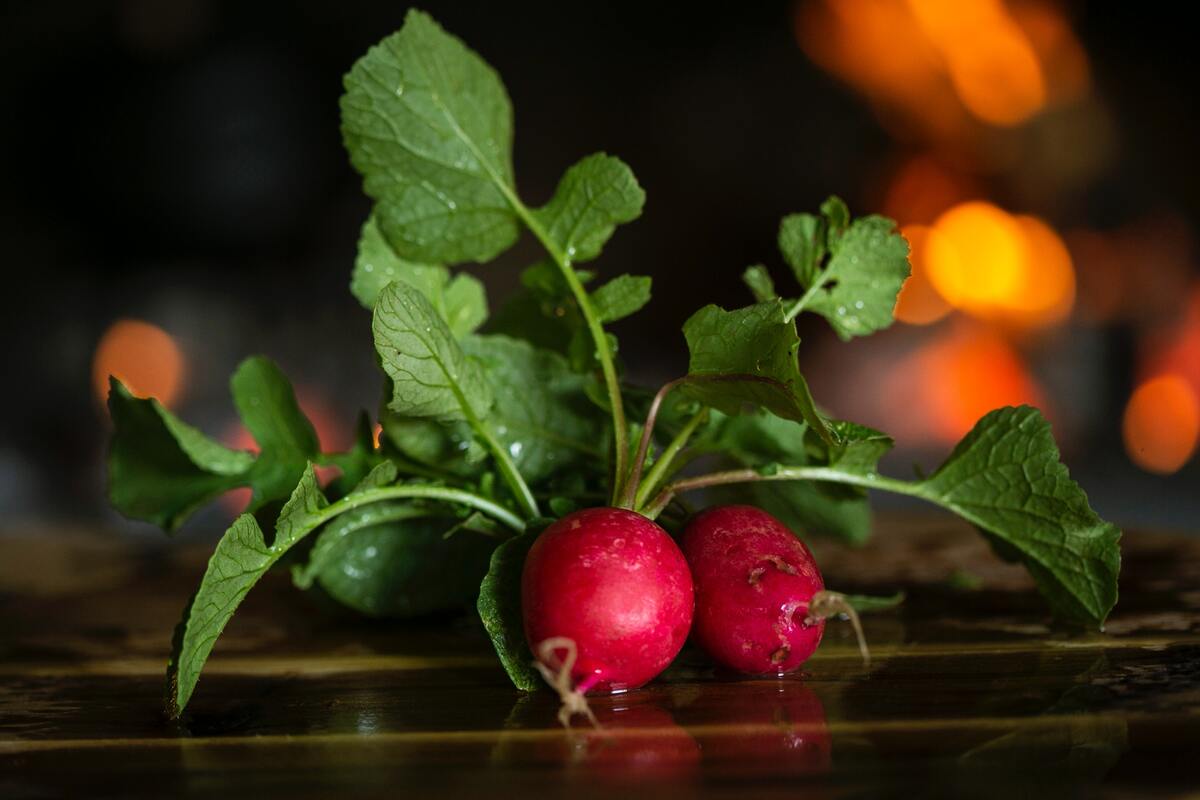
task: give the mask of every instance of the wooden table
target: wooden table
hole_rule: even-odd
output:
[[[1076,634],[1051,627],[1022,570],[998,562],[975,534],[940,517],[889,518],[865,551],[818,547],[830,585],[864,593],[909,592],[903,607],[864,618],[874,660],[864,669],[847,626],[834,624],[804,675],[777,680],[739,680],[712,674],[693,653],[647,689],[593,702],[606,728],[565,732],[553,721],[557,703],[547,692],[524,697],[509,686],[475,620],[462,616],[415,624],[372,622],[349,616],[292,589],[281,574],[254,590],[218,645],[183,725],[161,717],[164,665],[172,626],[202,570],[208,547],[175,543],[149,547],[87,532],[29,531],[0,536],[0,797],[150,796],[287,797],[417,796],[464,797],[789,796],[1021,797],[1046,795],[1175,796],[1200,788],[1200,539],[1127,533],[1121,601],[1105,635]]]

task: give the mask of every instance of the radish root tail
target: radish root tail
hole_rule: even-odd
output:
[[[810,601],[805,622],[811,624],[836,616],[843,615],[849,619],[856,635],[864,666],[870,666],[870,656],[865,637],[858,614],[842,593],[822,590],[814,594]]]
[[[577,647],[575,641],[566,637],[551,637],[540,642],[537,647],[535,666],[549,686],[557,692],[562,702],[557,717],[564,728],[571,728],[570,721],[574,715],[585,715],[594,727],[599,728],[600,724],[590,708],[582,690],[572,684],[572,671],[577,659]],[[560,660],[558,651],[564,651],[565,655]]]

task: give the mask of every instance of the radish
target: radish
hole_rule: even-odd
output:
[[[588,692],[616,692],[639,687],[662,672],[677,655],[689,634],[694,606],[692,578],[682,551],[662,528],[639,514],[618,508],[592,508],[571,513],[550,525],[532,545],[522,572],[522,614],[526,637],[544,676],[564,698],[563,719],[574,713],[590,715],[582,696]]]
[[[782,522],[756,507],[734,505],[708,509],[692,519],[683,533],[682,546],[695,581],[696,610],[693,634],[696,642],[721,666],[749,674],[782,674],[795,670],[812,655],[821,641],[826,617],[847,613],[858,632],[865,662],[868,658],[856,615],[840,593],[825,591],[823,579],[809,549]]]

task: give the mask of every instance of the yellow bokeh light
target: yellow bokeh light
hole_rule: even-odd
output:
[[[1075,273],[1069,252],[1059,235],[1044,222],[1032,216],[1014,216],[994,205],[979,200],[952,207],[938,218],[925,245],[924,266],[932,287],[952,306],[975,316],[1019,327],[1042,327],[1062,322],[1071,312],[1075,295]]]
[[[110,375],[119,378],[133,394],[142,397],[154,397],[165,406],[171,407],[178,398],[182,388],[185,365],[183,353],[170,335],[160,328],[147,322],[131,319],[122,319],[112,324],[98,342],[93,360],[93,383],[99,399],[104,402],[108,396]]]
[[[980,201],[971,201],[954,207],[942,214],[934,225],[937,235],[928,241],[926,267],[933,286],[951,305],[979,316],[995,316],[997,307],[1006,305],[1025,283],[1026,243],[1021,227],[1010,215],[992,204]]]
[[[1075,295],[1075,272],[1068,249],[1059,235],[1045,223],[1035,217],[1022,215],[1015,218],[1025,237],[1027,261],[1023,274],[1022,284],[1008,310],[1014,321],[1026,326],[1045,326],[1063,321],[1069,314],[1073,306]]]
[[[1150,379],[1137,387],[1126,406],[1123,422],[1123,434],[1126,450],[1131,459],[1142,469],[1159,474],[1170,474],[1180,469],[1194,454],[1200,434],[1200,400],[1189,383],[1180,375],[1168,374]]]

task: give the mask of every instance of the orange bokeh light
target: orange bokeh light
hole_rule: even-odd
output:
[[[951,335],[932,343],[918,357],[916,379],[924,381],[929,385],[929,418],[933,421],[935,436],[945,443],[957,442],[988,412],[1002,406],[1028,404],[1043,407],[1045,403],[1043,394],[1018,352],[997,332],[975,326],[961,326]]]
[[[899,110],[909,123],[940,139],[954,139],[970,133],[972,119],[994,126],[1009,127],[1022,124],[1051,103],[1078,99],[1090,86],[1087,57],[1058,5],[1041,0],[1007,3],[1000,0],[810,0],[797,5],[796,37],[809,58],[865,93],[885,115]]]
[[[1178,470],[1191,459],[1200,438],[1200,399],[1194,389],[1183,377],[1172,373],[1155,377],[1141,384],[1133,393],[1126,407],[1123,420],[1123,434],[1126,450],[1131,459],[1142,469],[1159,474],[1169,474]]]
[[[1071,312],[1075,295],[1075,276],[1070,254],[1058,234],[1041,220],[1030,216],[1014,216],[994,205],[979,200],[954,206],[937,219],[925,248],[924,265],[932,287],[952,306],[978,317],[1021,327],[1041,327],[1061,322]]]
[[[1023,271],[1026,258],[1024,236],[1018,223],[1007,213],[992,204],[980,201],[972,201],[955,206],[940,216],[934,226],[938,235],[929,241],[927,263],[928,273],[933,286],[951,305],[978,316],[994,316],[997,308],[1008,304],[1024,284]]]
[[[948,445],[958,442],[984,414],[1001,406],[1028,404],[1042,408],[1049,418],[1053,409],[1047,409],[1045,393],[1030,371],[1019,351],[996,329],[964,317],[955,317],[951,323],[933,330],[930,340],[905,356],[890,363],[882,385],[879,424],[902,439],[928,441]]]
[[[1020,215],[1015,218],[1025,236],[1026,254],[1022,284],[1008,310],[1014,321],[1028,327],[1040,327],[1061,322],[1070,314],[1075,298],[1075,274],[1072,259],[1065,244],[1059,235],[1044,222],[1034,216]]]
[[[1012,126],[1025,121],[1045,105],[1046,87],[1038,57],[1031,43],[999,0],[909,0],[908,7],[922,30],[943,57],[949,77],[961,102],[977,118],[997,126]]]
[[[926,261],[929,238],[938,235],[933,229],[923,225],[910,225],[902,228],[901,232],[910,244],[910,260],[911,273],[899,293],[894,313],[897,319],[907,324],[920,325],[932,324],[950,313],[951,307],[934,288],[927,273]]]
[[[154,397],[165,406],[172,407],[181,394],[185,370],[185,360],[182,352],[172,337],[162,329],[150,323],[132,319],[121,319],[112,324],[98,342],[94,355],[92,373],[95,390],[101,402],[105,402],[109,391],[109,375],[116,376],[134,394],[141,397]]]

